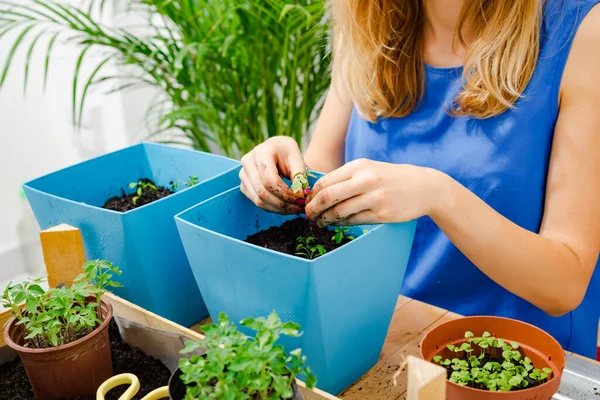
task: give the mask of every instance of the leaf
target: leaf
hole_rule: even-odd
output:
[[[16,39],[6,59],[4,68],[2,74],[0,78],[0,87],[2,87],[4,83],[10,67],[14,56],[16,52],[23,40],[27,35],[27,34],[36,26],[32,24],[23,29]]]

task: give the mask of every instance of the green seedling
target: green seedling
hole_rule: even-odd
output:
[[[199,183],[199,178],[196,176],[189,175],[189,180],[185,181],[178,180],[171,183],[171,188],[172,186],[173,191],[177,190],[180,184],[187,188],[194,186]]]
[[[137,205],[137,202],[142,195],[145,189],[153,190],[157,191],[157,187],[153,184],[150,182],[141,180],[137,182],[132,182],[127,186],[131,189],[136,189],[136,196],[133,197],[132,200],[133,205]]]
[[[209,399],[288,399],[293,397],[292,383],[299,374],[303,374],[308,388],[315,388],[316,378],[305,364],[306,358],[300,349],[293,350],[287,355],[282,345],[275,344],[281,336],[298,337],[302,335],[299,324],[291,322],[282,322],[275,311],[266,318],[248,319],[241,321],[241,325],[257,332],[253,337],[249,337],[239,332],[236,327],[224,313],[220,314],[218,323],[200,327],[206,336],[203,342],[187,341],[182,353],[189,354],[201,348],[206,352],[205,356],[194,355],[180,360],[179,366],[183,374],[181,378],[186,386],[186,400]]]
[[[327,252],[324,246],[315,243],[316,239],[311,236],[305,238],[301,236],[297,238],[296,256],[297,255],[311,260],[323,255]]]
[[[316,178],[316,175],[315,175],[307,169],[303,172],[296,173],[292,179],[291,190],[295,193],[304,192],[304,195],[308,195],[310,192],[309,178]]]
[[[14,317],[19,321],[15,324],[24,326],[25,340],[24,346],[31,348],[44,348],[60,346],[74,341],[92,332],[102,322],[101,305],[101,299],[108,287],[117,287],[121,285],[111,280],[113,276],[122,272],[107,261],[89,261],[83,266],[84,272],[77,277],[71,287],[64,286],[50,289],[46,292],[40,285],[43,279],[35,279],[14,285],[10,284],[5,288],[0,301],[5,308],[10,308]],[[91,294],[96,296],[95,301],[87,301]],[[20,307],[24,302],[24,310]]]
[[[335,229],[334,234],[332,237],[332,241],[336,244],[338,245],[342,244],[344,238],[350,241],[355,239],[355,237],[347,234],[350,228],[346,227],[339,227]]]
[[[493,391],[508,391],[524,389],[530,386],[545,383],[552,374],[552,370],[548,368],[538,369],[534,367],[530,359],[521,355],[519,343],[511,342],[493,336],[488,332],[484,332],[481,337],[476,337],[472,332],[467,331],[464,336],[467,341],[458,346],[453,344],[447,345],[448,350],[454,352],[454,357],[445,359],[438,355],[433,358],[434,362],[446,368],[449,372],[449,380],[459,385],[471,387],[478,389]],[[478,346],[480,350],[479,355],[474,354]],[[501,352],[501,357],[496,355]],[[484,361],[486,358],[492,361]]]

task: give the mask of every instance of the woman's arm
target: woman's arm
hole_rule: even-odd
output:
[[[321,226],[332,224],[340,225],[407,221],[428,214],[463,253],[483,272],[500,285],[552,315],[562,315],[577,307],[583,298],[595,267],[600,249],[600,73],[600,52],[590,49],[600,49],[600,7],[596,6],[587,16],[577,33],[561,83],[560,110],[556,126],[547,182],[544,216],[539,234],[523,229],[497,212],[470,191],[448,176],[438,171],[409,165],[398,165],[362,160],[350,163],[319,180],[307,199],[306,214]]]
[[[318,121],[310,143],[304,157],[305,160],[310,169],[321,172],[327,173],[343,165],[344,161],[344,157],[345,139],[352,111],[352,102],[346,92],[341,85],[336,85],[332,84],[330,88]]]

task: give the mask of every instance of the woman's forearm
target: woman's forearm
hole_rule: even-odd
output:
[[[474,194],[453,179],[440,173],[437,178],[440,182],[444,193],[431,211],[431,217],[457,247],[486,275],[509,291],[535,305],[551,315],[561,315],[574,309],[582,301],[594,266],[583,265],[573,250],[566,244],[527,230],[518,226],[497,212]]]

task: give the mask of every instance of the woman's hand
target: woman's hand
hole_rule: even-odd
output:
[[[271,212],[281,214],[291,214],[303,212],[304,208],[304,193],[295,193],[282,181],[280,174],[290,179],[298,172],[304,172],[306,167],[300,150],[294,139],[287,137],[273,137],[256,147],[242,158],[242,168],[239,175],[241,180],[241,192],[259,207]]]
[[[435,212],[443,200],[445,183],[449,178],[440,172],[432,169],[408,165],[400,165],[361,159],[349,163],[325,176],[316,183],[307,199],[306,208],[307,217],[321,227],[329,225],[359,225],[364,224],[405,222]]]

